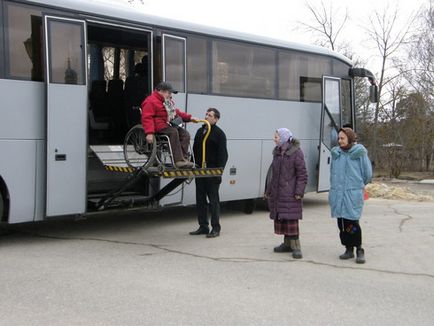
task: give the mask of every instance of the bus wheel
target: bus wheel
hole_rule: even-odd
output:
[[[5,202],[2,191],[1,190],[0,188],[0,221],[3,221],[4,219],[5,206]]]
[[[0,222],[6,222],[8,221],[9,209],[10,202],[9,193],[7,188],[6,185],[1,177],[0,178]]]
[[[243,211],[244,213],[249,215],[253,213],[256,207],[256,200],[254,199],[248,199],[250,200],[245,200],[243,203]]]

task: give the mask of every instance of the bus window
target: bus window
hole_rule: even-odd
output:
[[[351,105],[352,105],[351,96],[351,82],[350,80],[342,79],[341,82],[341,96],[342,118],[342,126],[346,125],[350,125],[353,126],[353,121]]]
[[[325,87],[324,103],[326,107],[326,111],[330,114],[330,117],[336,126],[337,127],[341,126],[340,98],[339,97],[340,92],[339,91],[340,83],[338,79],[327,79]]]
[[[51,52],[50,57],[49,70],[51,83],[70,84],[84,85],[86,80],[85,71],[84,49],[85,45],[84,41],[82,37],[83,33],[82,30],[83,28],[81,23],[70,23],[66,24],[63,22],[49,21],[48,27],[49,51]],[[68,38],[64,36],[68,34]]]
[[[5,9],[5,29],[6,51],[6,77],[25,80],[43,81],[44,75],[43,71],[42,48],[41,42],[42,38],[42,26],[41,11],[32,8],[27,6],[6,2]]]
[[[321,102],[322,100],[322,79],[320,78],[316,78],[300,77],[300,101],[303,102]]]
[[[212,46],[212,92],[218,94],[267,98],[275,98],[276,73],[276,54],[275,50],[268,48],[250,45],[227,41],[219,41],[215,40]]]
[[[305,76],[307,72],[306,66],[307,66],[305,55],[299,53],[287,51],[279,51],[279,98],[282,99],[293,100],[297,100],[297,101],[301,98],[300,93],[300,76]]]
[[[348,64],[346,64],[338,60],[334,59],[333,60],[333,76],[344,78],[348,78],[349,71],[349,67]]]
[[[170,36],[165,36],[164,40],[165,54],[165,80],[171,83],[176,90],[182,93],[185,92],[185,40],[181,38],[177,38]]]
[[[330,74],[332,67],[330,59],[315,55],[307,54],[294,51],[279,51],[279,98],[282,99],[302,101],[319,102],[322,100],[322,76]]]
[[[188,37],[187,44],[187,63],[188,73],[187,77],[188,79],[188,91],[195,93],[208,93],[208,64],[207,60],[208,56],[207,46],[208,42],[205,38],[193,37]]]

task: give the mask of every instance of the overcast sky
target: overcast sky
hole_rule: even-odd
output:
[[[302,30],[296,30],[297,22],[311,19],[306,7],[304,0],[249,0],[245,1],[227,0],[210,1],[192,0],[143,0],[143,5],[139,0],[135,0],[135,5],[137,9],[149,14],[196,23],[254,34],[267,36],[273,38],[312,44],[314,40],[311,35]],[[372,54],[378,55],[376,51],[367,41],[367,37],[364,33],[362,27],[368,25],[369,19],[375,10],[382,12],[383,8],[394,8],[398,6],[400,14],[400,27],[407,23],[409,17],[417,11],[423,4],[428,3],[428,0],[336,0],[332,0],[333,7],[344,16],[347,7],[350,19],[341,40],[348,41],[356,52],[367,61],[373,71],[379,71],[378,62]],[[119,3],[125,3],[127,0],[95,0]],[[312,5],[320,5],[321,0],[311,0]]]

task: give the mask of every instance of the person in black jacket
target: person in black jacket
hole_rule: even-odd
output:
[[[222,180],[221,175],[217,177],[212,177],[196,178],[196,201],[199,227],[196,231],[190,232],[190,235],[198,235],[205,234],[209,238],[213,238],[219,236],[221,228],[219,221],[220,206],[219,193],[219,188]],[[206,142],[206,155],[205,159],[207,168],[224,168],[228,158],[226,134],[216,125],[220,118],[220,113],[216,108],[211,108],[207,110],[205,119],[211,124],[211,131]],[[194,139],[193,151],[197,164],[201,165],[202,161],[202,143],[208,127],[204,124],[197,132]],[[211,214],[211,221],[212,231],[209,230],[208,211],[207,199],[208,197]]]

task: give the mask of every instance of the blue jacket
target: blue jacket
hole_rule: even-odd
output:
[[[331,152],[332,156],[330,181],[331,185],[329,195],[329,202],[331,209],[331,216],[337,218],[343,218],[351,220],[359,220],[361,216],[364,200],[364,187],[371,181],[372,175],[372,169],[370,161],[368,157],[366,148],[360,144],[355,144],[350,150],[345,151],[338,147],[334,147]]]

